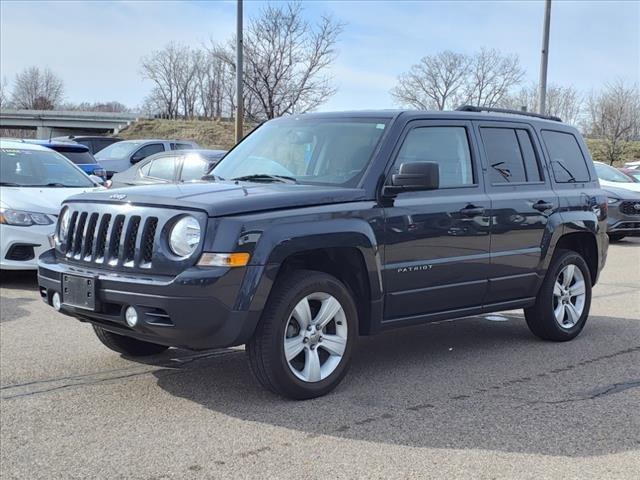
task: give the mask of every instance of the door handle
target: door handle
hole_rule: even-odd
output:
[[[554,208],[554,204],[550,202],[545,202],[541,200],[531,206],[535,209],[542,212]]]
[[[459,211],[463,216],[471,217],[484,215],[485,211],[485,208],[472,205],[469,205]]]

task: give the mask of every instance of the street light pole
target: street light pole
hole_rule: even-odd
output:
[[[236,105],[235,128],[235,142],[238,143],[243,137],[244,110],[243,99],[243,0],[237,0],[237,21],[236,44]]]
[[[546,110],[547,73],[549,48],[549,37],[551,8],[551,0],[545,0],[545,13],[543,31],[543,43],[541,55],[540,75],[539,82],[539,96],[538,113],[545,114]]]

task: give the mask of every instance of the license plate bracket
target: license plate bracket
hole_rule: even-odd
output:
[[[96,286],[96,279],[92,277],[82,276],[67,274],[62,274],[62,300],[64,304],[75,307],[90,310],[95,310],[96,304],[95,298]]]

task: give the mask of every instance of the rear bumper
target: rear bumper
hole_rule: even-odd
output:
[[[42,299],[51,306],[54,291],[62,295],[62,313],[99,326],[109,331],[154,343],[191,349],[199,349],[234,346],[246,343],[251,336],[259,318],[259,312],[233,309],[245,273],[237,269],[215,268],[207,269],[191,268],[174,277],[135,277],[109,272],[85,269],[57,262],[53,251],[49,251],[39,258],[38,278]],[[63,275],[91,276],[95,283],[95,310],[89,310],[65,304],[62,282]],[[123,313],[128,306],[134,306],[138,314],[138,321],[135,327],[128,327]]]

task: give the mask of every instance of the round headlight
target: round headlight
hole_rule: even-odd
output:
[[[71,215],[69,209],[65,208],[60,217],[60,220],[58,234],[58,240],[61,241],[65,240],[67,237],[70,221]]]
[[[169,235],[169,245],[173,253],[180,257],[188,257],[196,250],[200,242],[201,236],[201,231],[199,223],[193,216],[185,216],[175,223]]]

